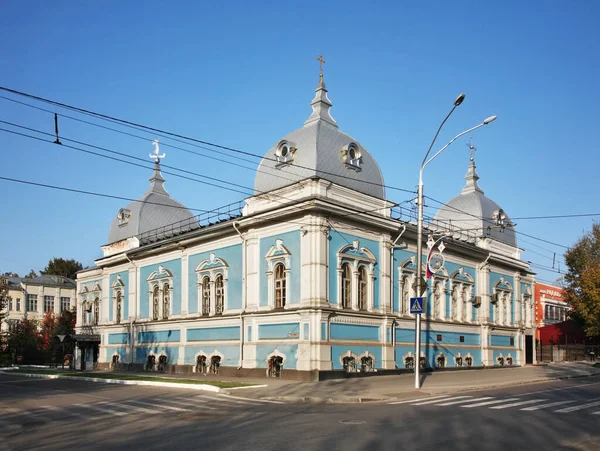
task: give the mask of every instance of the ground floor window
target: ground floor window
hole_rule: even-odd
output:
[[[473,360],[471,356],[466,356],[464,360],[465,360],[465,365],[469,367],[471,367],[473,364]]]
[[[111,368],[113,369],[117,369],[118,367],[119,362],[120,358],[118,354],[117,356],[116,354],[112,356]]]
[[[166,368],[168,359],[166,355],[163,354],[159,356],[158,363],[158,368],[157,366],[158,371],[164,371]]]
[[[210,362],[209,372],[212,374],[218,374],[220,365],[221,365],[221,357],[219,356],[212,356]]]
[[[197,373],[206,374],[207,368],[207,357],[204,355],[198,355],[196,359],[196,363],[195,370]]]
[[[373,358],[369,356],[366,356],[361,358],[361,371],[364,372],[370,372],[374,371],[374,362]]]
[[[446,359],[445,355],[441,354],[437,356],[436,360],[436,364],[438,368],[444,368],[446,365]]]
[[[283,367],[283,358],[280,356],[272,356],[268,361],[268,372],[267,376],[270,377],[275,377],[277,378],[281,376],[281,372]]]
[[[343,358],[343,367],[346,372],[356,372],[356,360],[353,356],[348,356]]]
[[[153,355],[149,355],[147,358],[146,366],[146,370],[151,371],[153,371],[155,367],[156,361],[156,357]]]

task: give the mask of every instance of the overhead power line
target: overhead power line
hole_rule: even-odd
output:
[[[153,132],[161,133],[169,136],[184,139],[193,142],[210,146],[239,154],[253,157],[261,160],[265,159],[270,161],[277,162],[276,158],[271,158],[261,155],[226,146],[168,131],[107,115],[56,101],[31,94],[9,88],[0,86],[0,90],[28,98],[60,107],[105,120],[122,124],[139,129],[149,130]],[[374,182],[363,180],[356,180],[355,178],[323,171],[320,171],[321,174],[328,175],[351,180],[369,185],[373,185],[404,192],[415,193],[415,191]],[[315,168],[295,164],[294,167],[314,171]]]

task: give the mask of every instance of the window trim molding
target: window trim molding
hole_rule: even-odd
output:
[[[208,315],[213,316],[217,315],[216,308],[216,280],[218,276],[222,276],[223,280],[223,303],[221,315],[227,312],[227,291],[229,266],[226,260],[216,256],[216,253],[210,253],[209,258],[201,261],[195,269],[196,276],[197,296],[198,306],[198,316],[204,316],[203,310],[204,292],[204,280],[208,277],[209,284]]]
[[[374,268],[377,261],[374,254],[368,248],[360,246],[360,241],[356,239],[350,244],[348,244],[339,249],[336,255],[337,289],[337,308],[359,311],[359,272],[360,268],[364,267],[366,271],[367,285],[367,292],[366,307],[363,311],[371,312],[375,311],[374,304],[375,280],[376,278]],[[350,306],[345,308],[342,304],[343,276],[343,269],[345,264],[349,264],[351,272],[351,287]],[[352,253],[347,251],[353,251]]]

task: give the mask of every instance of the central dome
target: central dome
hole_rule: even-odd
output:
[[[513,225],[504,211],[497,203],[485,196],[483,191],[479,186],[474,159],[471,159],[468,171],[465,177],[467,182],[460,194],[449,201],[437,212],[434,219],[452,226],[458,229],[467,230],[478,236],[488,236],[511,246],[517,247],[516,233]]]
[[[385,199],[385,190],[383,176],[377,163],[366,149],[356,140],[339,130],[338,125],[328,111],[332,105],[328,98],[325,83],[321,80],[317,88],[315,97],[311,103],[313,111],[303,127],[284,136],[265,156],[260,163],[255,180],[254,187],[256,195],[271,191],[311,177],[318,177],[362,193],[381,199]]]

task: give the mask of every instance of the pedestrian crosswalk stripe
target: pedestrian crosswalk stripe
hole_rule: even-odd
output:
[[[437,399],[441,401],[442,399],[440,398],[447,398],[451,395],[440,395],[431,397],[415,399],[401,401],[397,401],[389,403],[390,405],[394,405],[410,403],[422,401],[429,400]]]
[[[431,404],[439,402],[438,400],[430,400],[426,401],[417,403],[410,404],[413,405],[418,406],[422,405]],[[468,398],[472,398],[472,396],[457,396],[455,397],[447,398],[446,401],[456,400],[461,399]]]
[[[434,404],[437,406],[445,406],[454,405],[458,404],[471,402],[476,401],[482,401],[491,399],[495,399],[492,397],[481,397],[483,398],[468,399],[464,399],[456,401],[446,402],[445,402],[438,404]]]
[[[81,407],[97,411],[104,413],[107,413],[118,416],[123,416],[127,415],[127,413],[108,408],[109,407],[104,407],[96,405],[90,404],[76,404],[73,406],[77,407]]]
[[[144,413],[152,413],[150,414],[163,413],[158,410],[155,410],[142,407],[129,405],[122,402],[116,405],[120,408],[123,408],[128,410],[132,410]],[[131,401],[127,401],[125,402],[129,402]]]
[[[130,403],[134,403],[148,406],[152,407],[168,409],[168,410],[181,411],[190,411],[190,409],[187,409],[179,407],[171,406],[163,404],[156,404],[135,400],[131,400],[127,401]]]
[[[217,398],[204,395],[198,395],[194,398],[208,400],[214,402],[218,402],[219,404],[223,403],[227,403],[239,405],[240,404],[247,404],[254,405],[256,404],[246,401],[241,401],[233,399],[229,400],[225,398]]]
[[[201,408],[203,410],[216,410],[216,407],[209,406],[195,402],[186,398],[185,400],[174,399],[164,398],[155,398],[162,403],[169,403],[182,406],[189,407]]]
[[[533,404],[536,403],[546,401],[546,399],[532,399],[534,400],[529,400],[517,402],[506,404],[490,407],[492,409],[502,409],[520,406],[523,405]]]
[[[594,407],[600,405],[600,401],[596,401],[594,402],[593,402],[581,405],[575,406],[570,407],[554,411],[557,413],[568,413],[590,407]]]
[[[509,398],[505,399],[495,400],[481,402],[473,404],[459,406],[465,408],[470,408],[483,406],[502,403],[504,402],[515,401],[520,399],[518,398]]]
[[[561,401],[544,404],[535,406],[532,406],[520,409],[520,410],[527,411],[533,411],[537,410],[556,406],[575,402],[577,402],[573,400],[568,400],[570,401]]]
[[[54,406],[40,406],[40,408],[45,409],[59,413],[62,415],[79,417],[80,415],[79,414],[67,409]],[[86,419],[92,420],[96,420],[100,419],[100,417],[94,416],[86,416]]]

